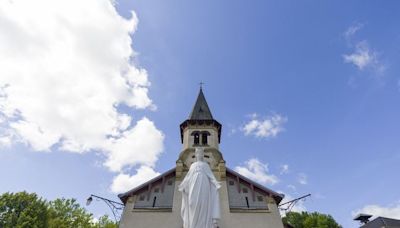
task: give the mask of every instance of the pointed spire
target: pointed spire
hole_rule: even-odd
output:
[[[212,115],[205,98],[202,90],[202,86],[201,84],[199,94],[197,98],[196,102],[191,113],[189,117],[190,120],[213,120],[213,119]]]

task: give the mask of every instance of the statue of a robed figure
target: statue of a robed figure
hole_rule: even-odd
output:
[[[195,153],[196,159],[197,161],[191,164],[190,168],[184,179],[180,185],[178,190],[182,192],[182,201],[181,214],[183,221],[183,228],[217,228],[220,215],[219,193],[218,190],[221,186],[214,176],[208,163],[204,162],[204,148],[196,148]]]

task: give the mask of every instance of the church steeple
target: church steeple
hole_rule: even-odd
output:
[[[214,119],[206,100],[202,89],[201,87],[192,110],[188,118],[180,124],[180,129],[182,146],[182,150],[177,161],[177,174],[182,173],[180,172],[188,169],[193,161],[194,163],[194,152],[196,147],[203,147],[205,152],[205,160],[213,170],[223,170],[225,162],[219,149],[219,145],[221,137],[221,130],[222,126],[218,121]]]
[[[182,144],[184,141],[184,132],[190,125],[190,127],[197,126],[203,126],[203,127],[207,126],[215,128],[217,131],[217,135],[218,143],[216,144],[219,144],[221,137],[221,130],[222,126],[219,122],[214,119],[212,115],[209,107],[205,98],[202,87],[200,87],[200,90],[198,95],[194,106],[187,120],[186,120],[180,125],[181,137]]]
[[[212,120],[213,118],[202,90],[202,88],[201,87],[195,104],[189,117],[190,120]]]

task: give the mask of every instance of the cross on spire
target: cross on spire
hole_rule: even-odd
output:
[[[202,89],[204,84],[206,83],[203,83],[201,80],[199,84],[200,85],[200,89]]]

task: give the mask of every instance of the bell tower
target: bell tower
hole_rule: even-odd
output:
[[[219,180],[225,177],[225,163],[222,154],[219,150],[219,146],[221,138],[221,131],[222,125],[216,120],[213,117],[204,95],[202,88],[200,86],[200,90],[194,106],[188,118],[181,123],[180,127],[182,150],[176,163],[176,173],[178,178],[182,176],[183,172],[187,172],[191,165],[195,160],[195,156],[194,152],[196,147],[204,147],[204,160],[209,164],[215,175]]]
[[[178,228],[183,228],[182,205],[188,206],[185,202],[189,196],[180,192],[182,183],[194,161],[197,161],[194,151],[198,148],[204,149],[204,153],[196,156],[204,156],[202,160],[210,166],[214,176],[221,184],[218,192],[220,207],[220,219],[217,224],[221,227],[238,228],[246,227],[257,228],[284,228],[278,207],[284,196],[267,188],[261,184],[257,183],[226,167],[223,156],[219,149],[221,138],[221,125],[212,115],[201,87],[190,115],[180,125],[182,147],[175,167],[152,179],[118,196],[124,204],[124,208],[119,227],[145,228],[149,227]],[[190,181],[196,182],[196,189],[200,189],[199,182],[194,178]],[[202,176],[195,170],[195,175]],[[204,168],[205,163],[198,164]],[[198,216],[201,220],[205,216]],[[198,181],[205,180],[201,177]],[[208,189],[201,189],[202,192]],[[212,208],[217,208],[215,204]]]

